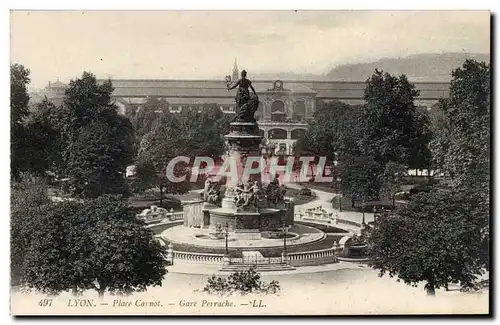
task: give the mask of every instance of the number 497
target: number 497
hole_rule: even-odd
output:
[[[38,304],[39,306],[44,307],[50,307],[52,304],[52,299],[41,299]]]

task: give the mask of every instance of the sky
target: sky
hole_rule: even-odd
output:
[[[11,63],[21,63],[31,70],[31,86],[40,88],[59,78],[63,83],[80,76],[83,71],[91,71],[100,78],[222,79],[231,72],[235,57],[240,68],[252,73],[287,72],[322,74],[339,64],[375,61],[383,57],[402,57],[413,54],[451,52],[490,53],[490,13],[486,11],[226,11],[12,11],[11,16]]]

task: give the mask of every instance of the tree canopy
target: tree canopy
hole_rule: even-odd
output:
[[[225,147],[221,131],[226,126],[227,120],[222,112],[216,107],[208,107],[200,112],[194,109],[184,109],[177,114],[162,115],[155,124],[152,130],[143,137],[136,162],[136,173],[137,183],[143,188],[154,186],[160,188],[160,199],[164,198],[162,193],[184,193],[190,189],[189,174],[188,170],[197,156],[210,157],[215,160],[219,159],[225,151]],[[186,175],[186,180],[182,182],[172,182],[167,175],[166,169],[171,160],[179,156],[189,157],[189,162],[176,164],[174,171],[176,177]]]
[[[54,294],[69,290],[76,292],[94,289],[102,296],[106,291],[117,293],[127,293],[145,290],[147,286],[160,285],[166,272],[164,255],[165,250],[154,237],[153,232],[145,227],[144,222],[138,219],[128,210],[126,201],[109,196],[104,196],[83,202],[62,202],[45,204],[37,211],[37,215],[26,215],[21,222],[31,221],[26,225],[29,229],[29,244],[26,248],[22,268],[22,285],[44,292]]]
[[[397,277],[406,283],[414,285],[422,281],[426,282],[426,288],[431,295],[436,288],[446,287],[451,283],[460,283],[464,286],[470,286],[482,271],[489,268],[489,177],[490,107],[490,66],[483,63],[467,60],[462,67],[454,71],[450,89],[450,97],[442,100],[432,110],[432,123],[429,127],[433,137],[429,145],[433,158],[433,166],[444,173],[447,181],[451,181],[451,191],[438,188],[412,196],[408,204],[392,216],[385,215],[377,219],[369,239],[372,265],[381,271]]]
[[[484,235],[481,231],[482,223],[481,218],[477,217],[475,210],[469,208],[478,202],[471,202],[471,198],[455,193],[432,191],[428,193],[420,193],[412,197],[408,204],[396,215],[383,215],[378,218],[370,232],[369,251],[372,266],[380,270],[381,274],[388,273],[391,277],[396,276],[407,284],[416,285],[420,282],[425,282],[425,288],[432,296],[436,289],[442,287],[447,288],[448,284],[459,283],[466,286],[471,284],[482,271],[485,256],[484,243]]]
[[[30,82],[30,70],[19,64],[12,64],[10,67],[10,90],[11,94],[10,101],[11,121],[10,119],[11,155],[11,175],[14,179],[18,178],[20,171],[27,171],[28,157],[26,154],[26,147],[30,141],[27,138],[28,133],[25,128],[24,123],[29,114],[28,106],[29,100],[29,96],[27,92],[27,87]]]
[[[132,163],[134,151],[134,130],[128,118],[119,115],[116,107],[111,99],[112,86],[110,80],[99,84],[93,74],[84,71],[81,79],[72,80],[65,92],[63,107],[65,117],[62,129],[64,140],[63,158],[65,165],[64,171],[69,179],[69,187],[73,195],[84,197],[96,197],[103,194],[127,194],[127,188],[125,178],[125,168]]]
[[[364,95],[365,103],[361,120],[363,131],[360,146],[365,156],[373,157],[380,164],[384,165],[390,161],[410,165],[418,155],[419,149],[425,149],[425,137],[423,128],[425,121],[422,114],[418,113],[415,101],[419,94],[414,85],[410,83],[405,75],[395,76],[377,70],[367,81]]]
[[[435,136],[431,143],[431,147],[436,166],[452,180],[452,186],[456,189],[466,190],[471,193],[480,193],[484,198],[489,197],[490,177],[490,103],[490,83],[491,73],[489,65],[471,60],[467,60],[463,66],[453,71],[449,98],[440,101],[435,114],[434,124]]]

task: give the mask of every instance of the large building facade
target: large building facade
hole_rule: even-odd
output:
[[[308,122],[313,118],[318,99],[324,102],[340,101],[350,104],[362,104],[365,85],[364,81],[311,81],[251,80],[260,100],[260,105],[255,115],[268,146],[278,151],[288,154],[292,153],[294,143],[298,138],[308,127]],[[204,104],[215,104],[225,113],[234,115],[236,90],[227,91],[226,82],[222,80],[157,80],[134,79],[112,79],[114,90],[113,95],[120,112],[124,113],[128,110],[138,109],[150,97],[156,97],[168,101],[170,112],[179,112],[186,108],[202,109]],[[449,83],[441,82],[414,82],[415,86],[421,92],[417,105],[430,108],[434,104],[442,97],[448,97],[449,91]],[[58,81],[46,87],[43,95],[57,103],[62,99],[66,85]],[[232,73],[233,82],[238,75],[238,69],[235,62]]]

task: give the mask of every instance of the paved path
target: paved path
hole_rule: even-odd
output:
[[[314,273],[334,271],[345,269],[371,269],[367,265],[363,264],[344,262],[339,262],[337,263],[327,264],[315,266],[302,266],[298,267],[294,270],[289,270],[266,272],[266,274],[279,275],[286,275],[299,274]],[[175,261],[173,265],[168,266],[168,272],[174,273],[187,274],[207,275],[218,274],[222,274],[227,275],[227,272],[220,272],[221,266],[218,264],[194,263],[179,261]]]
[[[337,213],[339,218],[361,223],[363,218],[363,213],[359,212],[351,211],[343,211],[341,212],[337,209],[333,208],[331,202],[332,198],[336,197],[336,194],[316,189],[310,189],[315,193],[316,197],[315,199],[309,202],[295,206],[295,214],[297,215],[299,211],[304,212],[306,209],[315,207],[320,206],[327,211],[331,213]],[[367,223],[374,220],[374,216],[373,212],[365,212],[365,222]],[[293,183],[289,183],[285,186],[295,189],[300,190],[303,186]]]

